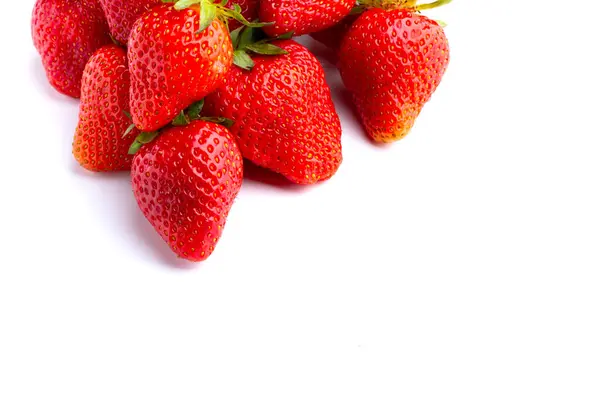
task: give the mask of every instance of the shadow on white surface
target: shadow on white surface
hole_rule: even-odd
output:
[[[85,180],[85,186],[92,186],[87,188],[82,188],[82,192],[88,198],[90,207],[95,207],[98,218],[98,226],[92,229],[103,227],[112,233],[111,238],[119,241],[119,245],[126,248],[141,258],[148,258],[150,265],[157,263],[169,267],[180,269],[189,269],[202,265],[178,259],[146,219],[139,208],[132,191],[129,172],[105,173],[94,173],[86,171],[75,162],[71,162],[71,170],[77,179]],[[99,195],[105,201],[98,201]]]
[[[249,183],[253,186],[264,186],[292,193],[302,193],[310,190],[312,186],[299,185],[290,181],[283,176],[273,171],[258,166],[247,160],[244,160],[244,182]]]

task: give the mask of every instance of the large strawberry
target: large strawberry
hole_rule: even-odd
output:
[[[186,126],[168,128],[153,142],[144,146],[135,156],[132,168],[132,180],[133,190],[139,206],[146,218],[179,257],[192,261],[203,261],[211,255],[222,233],[230,208],[241,187],[243,175],[243,164],[242,157],[233,136],[226,128],[211,122],[201,121],[194,121]]]
[[[181,0],[174,4],[163,4],[144,13],[134,24],[129,41],[128,53],[131,76],[131,111],[134,123],[141,131],[154,131],[166,125],[185,108],[204,97],[222,84],[233,62],[233,50],[229,32],[223,20],[233,18],[243,23],[248,23],[240,13],[239,6],[234,10],[208,0]],[[248,24],[258,26],[262,24]]]
[[[32,23],[32,35],[34,44],[41,57],[50,84],[62,93],[75,98],[80,98],[81,79],[86,63],[96,50],[105,45],[111,43],[107,25],[101,8],[96,0],[37,0],[33,10]]]
[[[438,86],[449,63],[449,48],[447,39],[441,26],[436,22],[417,13],[418,7],[410,9],[391,9],[387,10],[376,8],[367,11],[352,25],[341,44],[339,66],[344,83],[351,93],[355,107],[367,132],[375,141],[390,142],[403,138],[411,129],[417,117]],[[436,3],[448,2],[441,0]]]
[[[236,51],[236,57],[247,58],[249,71],[236,66],[229,73],[225,84],[207,97],[205,109],[209,114],[229,118],[235,122],[230,131],[237,137],[243,156],[258,165],[281,173],[291,181],[302,184],[310,184],[330,178],[337,170],[342,160],[340,122],[333,105],[322,67],[316,59],[306,48],[291,40],[281,40],[270,43],[257,43],[245,45]],[[252,59],[244,52],[244,48],[253,52],[278,54],[277,47],[280,55],[253,55]]]
[[[114,45],[108,45],[98,50],[90,59],[83,74],[79,120],[73,143],[73,153],[77,161],[85,168],[92,171],[107,171],[128,170],[131,166],[132,156],[128,155],[128,150],[138,133],[136,129],[127,129],[131,124],[131,120],[127,116],[129,108],[129,91],[130,79],[125,50]]]
[[[264,22],[271,22],[274,24],[263,27],[264,31],[270,36],[278,36],[292,31],[296,35],[301,35],[322,30],[334,25],[348,15],[356,3],[356,0],[260,0],[259,11],[260,20]]]
[[[118,41],[125,44],[127,43],[131,29],[136,20],[141,14],[155,6],[161,4],[163,0],[99,0],[106,16],[112,36]]]

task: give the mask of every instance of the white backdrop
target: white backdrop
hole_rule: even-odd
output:
[[[0,399],[87,399],[260,400],[449,399],[600,399],[600,168],[598,6],[591,0],[576,2],[580,9],[567,10],[558,2],[458,0],[430,15],[446,20],[453,60],[442,84],[407,138],[389,147],[370,144],[351,113],[338,75],[319,44],[301,38],[321,56],[342,122],[345,162],[331,182],[305,189],[255,172],[248,175],[217,250],[208,262],[184,270],[137,210],[126,174],[95,175],[84,172],[71,157],[71,143],[78,112],[78,103],[55,93],[47,83],[30,38],[29,25],[33,0],[12,3],[0,14],[3,59],[0,64],[2,132],[0,164]]]

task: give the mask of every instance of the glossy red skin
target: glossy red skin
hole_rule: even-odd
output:
[[[105,45],[111,43],[107,24],[102,11],[96,0],[37,0],[32,14],[32,36],[34,45],[41,57],[50,84],[61,93],[76,98],[80,98],[81,79],[86,63],[95,51]]]
[[[352,25],[358,18],[359,14],[347,15],[341,22],[333,26],[324,30],[316,32],[310,34],[311,37],[333,50],[337,53],[339,50],[344,37]]]
[[[275,56],[252,56],[256,66],[249,72],[236,67],[231,70],[224,85],[205,98],[204,114],[226,117],[236,122],[229,130],[236,136],[243,156],[258,165],[280,173],[292,181],[301,184],[310,184],[329,179],[337,170],[342,161],[340,122],[334,107],[321,65],[307,49],[292,40],[272,42],[276,45],[288,51],[289,55]]]
[[[98,50],[90,59],[83,73],[79,120],[73,143],[73,153],[75,158],[81,166],[91,171],[100,172],[127,170],[131,168],[132,156],[128,155],[128,149],[140,132],[134,128],[126,137],[122,136],[132,122],[125,114],[129,109],[129,89],[130,81],[125,50],[115,45],[108,45]]]
[[[114,39],[124,44],[127,44],[131,29],[137,18],[145,12],[155,6],[162,4],[162,0],[99,0],[104,12],[110,28],[110,31]]]
[[[173,127],[166,130],[153,142],[141,148],[134,158],[132,169],[132,182],[134,195],[140,208],[147,219],[178,256],[191,261],[203,261],[211,255],[222,233],[230,209],[241,187],[243,175],[243,160],[237,145],[231,133],[224,127],[213,123],[202,121],[194,121],[190,125],[182,127]]]
[[[134,24],[129,41],[128,53],[131,82],[130,100],[133,121],[141,131],[154,131],[169,124],[179,113],[193,103],[200,100],[223,84],[226,74],[230,70],[233,59],[232,43],[226,26],[216,18],[206,30],[196,33],[199,29],[199,6],[194,6],[188,10],[176,11],[171,4],[164,4],[144,13]]]
[[[101,4],[108,22],[112,36],[118,41],[122,43],[127,44],[133,24],[144,12],[158,5],[162,4],[162,0],[99,0]],[[258,18],[258,6],[259,0],[228,0],[227,7],[232,8],[236,4],[240,6],[242,10],[242,14],[248,21],[252,21]],[[234,20],[229,20],[229,27],[231,31],[242,25]]]
[[[260,0],[229,0],[226,6],[231,9],[235,4],[239,5],[242,11],[241,12],[246,20],[251,21],[258,19],[258,8]],[[234,30],[241,26],[240,23],[232,19],[228,21],[230,31]]]
[[[259,15],[261,22],[274,22],[273,25],[266,26],[262,29],[270,36],[273,37],[293,31],[295,35],[300,35],[320,31],[336,24],[349,14],[351,10],[356,4],[356,0],[260,0]]]
[[[433,94],[440,82],[449,63],[449,48],[447,39],[442,28],[434,21],[426,17],[407,10],[390,10],[372,9],[365,12],[352,26],[342,41],[340,52],[339,68],[345,85],[351,93],[355,107],[367,132],[375,141],[392,142],[403,138],[410,130],[423,107]]]

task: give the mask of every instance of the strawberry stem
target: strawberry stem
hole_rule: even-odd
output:
[[[411,9],[416,11],[420,11],[427,10],[439,7],[448,4],[453,0],[437,0],[427,3],[419,4],[419,0],[359,0],[358,3],[360,8],[369,7],[387,9]],[[359,11],[357,8],[357,12]]]
[[[439,7],[447,4],[451,2],[453,0],[437,0],[430,3],[420,4],[415,7],[415,10],[420,11],[427,10]]]
[[[181,11],[196,5],[200,5],[200,30],[195,33],[199,33],[206,29],[216,17],[226,23],[228,19],[233,19],[246,26],[257,28],[272,24],[273,23],[264,23],[250,22],[245,19],[241,12],[241,7],[237,4],[234,5],[232,9],[226,7],[227,0],[216,3],[212,0],[177,0],[174,5],[175,10]]]

